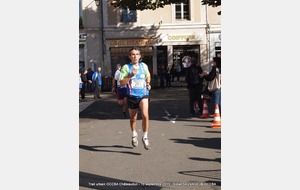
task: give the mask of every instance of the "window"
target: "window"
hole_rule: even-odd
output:
[[[220,52],[221,54],[221,46],[215,46],[215,56],[217,57]]]
[[[186,3],[175,4],[175,18],[179,20],[190,20],[190,12],[189,1],[186,1]]]
[[[136,10],[122,9],[121,18],[121,22],[136,22]]]

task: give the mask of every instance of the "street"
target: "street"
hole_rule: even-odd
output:
[[[129,122],[129,118],[123,118],[122,112],[122,108],[117,106],[117,102],[114,96],[109,92],[103,92],[101,100],[93,101],[88,104],[79,114],[79,184],[81,190],[94,189],[186,189],[221,190],[221,128],[211,128],[211,124],[214,118],[202,119],[198,117],[189,117],[188,92],[185,87],[174,87],[176,88],[154,89],[150,90],[149,114],[150,118],[149,133],[149,138],[151,145],[151,150],[145,150],[141,139],[143,134],[141,124],[141,114],[138,115],[137,127],[139,146],[134,149],[131,144],[131,132]],[[210,102],[209,107],[210,113],[213,108]]]

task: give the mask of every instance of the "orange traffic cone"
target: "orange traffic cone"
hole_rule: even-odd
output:
[[[204,118],[209,118],[210,117],[209,114],[208,107],[206,101],[206,99],[204,99],[203,107],[203,111],[201,116],[199,117]]]
[[[213,128],[221,128],[221,119],[219,110],[218,105],[217,103],[215,107],[214,120],[211,126]]]

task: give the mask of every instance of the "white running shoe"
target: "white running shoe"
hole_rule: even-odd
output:
[[[147,150],[150,150],[151,149],[150,144],[148,138],[142,138],[143,144],[144,144],[144,148]]]
[[[137,136],[133,137],[132,138],[132,145],[133,147],[137,147],[138,145],[138,141]]]

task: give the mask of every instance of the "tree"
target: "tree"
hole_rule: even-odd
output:
[[[215,7],[221,6],[221,0],[201,0],[202,4],[202,5],[206,5],[210,6]],[[218,15],[221,15],[221,11],[220,12],[219,10]]]
[[[183,3],[187,2],[189,0],[110,0],[110,4],[114,7],[119,8],[127,8],[131,10],[148,10],[146,9],[154,10],[158,8],[162,8],[166,5],[172,4]],[[221,0],[201,0],[202,4],[202,5],[206,5],[210,6],[215,7],[221,6]],[[221,11],[220,12],[219,10],[218,15],[221,15]]]
[[[221,0],[201,0],[202,4],[202,5],[206,5],[207,3],[208,6],[217,7],[221,5]]]
[[[183,3],[189,0],[110,0],[110,4],[114,7],[123,8],[127,8],[133,10],[146,10],[148,9],[153,10],[164,7],[166,5],[179,3]]]

